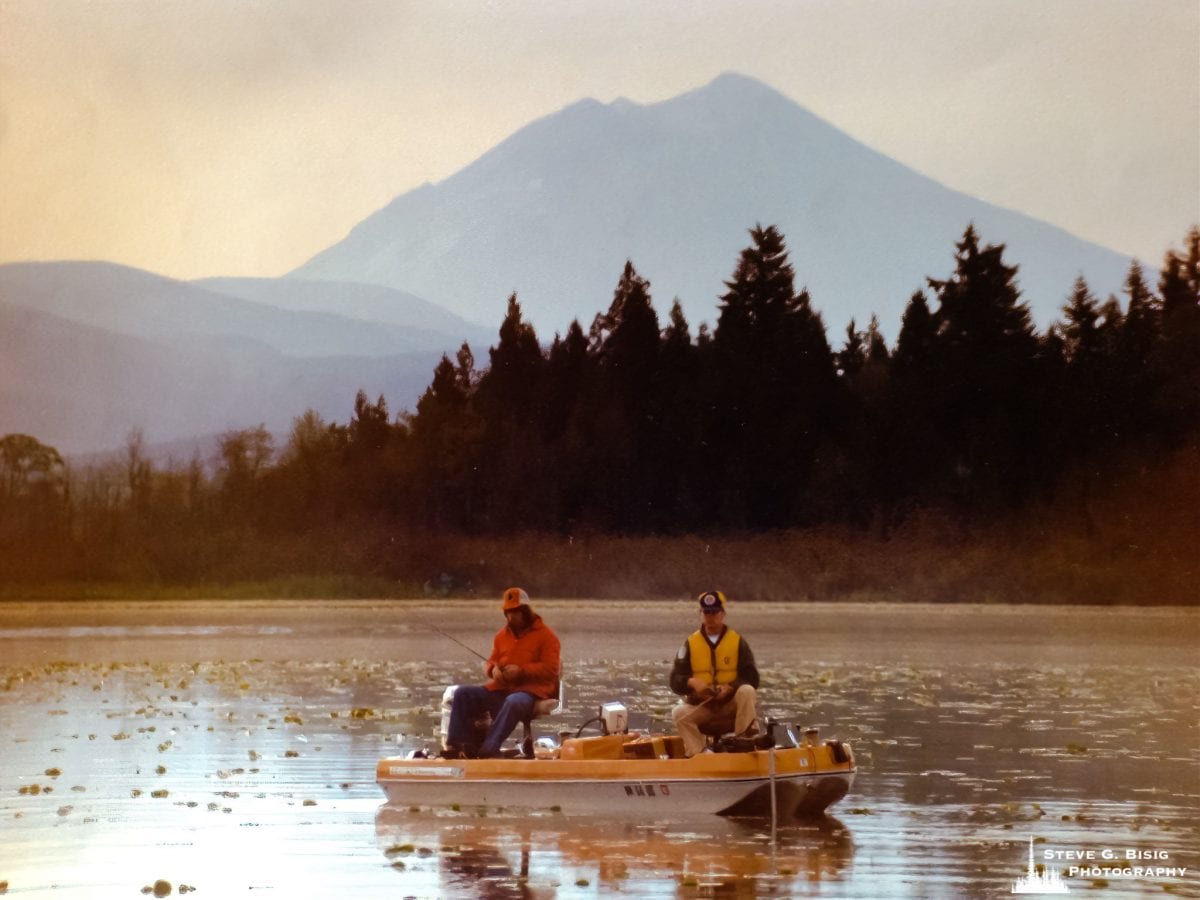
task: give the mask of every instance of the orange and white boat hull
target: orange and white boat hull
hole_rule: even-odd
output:
[[[384,758],[377,765],[377,780],[391,804],[430,807],[545,809],[567,814],[649,816],[684,814],[771,815],[772,792],[778,817],[821,812],[844,797],[853,782],[856,767],[848,746],[821,746],[705,754],[687,758],[432,759]]]

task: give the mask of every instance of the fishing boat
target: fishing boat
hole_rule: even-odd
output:
[[[645,816],[702,814],[787,817],[820,813],[847,795],[857,770],[850,745],[836,740],[819,741],[812,728],[799,740],[790,727],[769,721],[763,737],[714,742],[713,751],[686,757],[679,736],[608,730],[601,735],[538,739],[536,755],[480,759],[423,758],[420,753],[381,759],[377,765],[377,782],[391,804],[469,808],[547,809],[567,814]]]

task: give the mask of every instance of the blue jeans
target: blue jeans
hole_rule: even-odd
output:
[[[464,685],[458,687],[454,694],[447,736],[447,743],[470,754],[474,752],[481,756],[487,756],[495,754],[517,725],[531,716],[537,698],[528,692],[518,691],[506,694],[502,691],[490,691],[481,685]],[[476,749],[478,734],[474,723],[483,716],[486,711],[492,715],[492,723],[482,743]]]

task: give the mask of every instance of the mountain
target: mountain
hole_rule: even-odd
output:
[[[454,349],[465,339],[486,339],[487,332],[412,296],[376,286],[359,288],[332,283],[310,285],[296,280],[276,284],[269,279],[213,279],[209,285],[172,280],[145,271],[111,263],[66,261],[0,264],[0,300],[124,334],[150,338],[173,338],[185,334],[249,338],[294,356],[382,356],[411,352]],[[354,315],[359,306],[375,312],[379,317],[371,322]],[[355,306],[354,297],[370,299]]]
[[[655,105],[584,100],[528,125],[449,179],[405,193],[357,225],[348,236],[288,274],[295,279],[364,281],[413,292],[468,319],[495,326],[502,320],[507,296],[516,290],[525,313],[545,339],[578,317],[585,326],[608,306],[626,258],[648,279],[661,316],[678,296],[691,322],[715,321],[718,299],[754,224],[777,224],[787,239],[798,287],[807,286],[830,331],[839,334],[853,315],[862,327],[874,311],[893,339],[908,298],[930,277],[945,278],[954,269],[954,245],[972,221],[984,242],[1007,244],[1006,261],[1020,265],[1019,282],[1040,326],[1055,319],[1077,275],[1084,274],[1097,295],[1119,291],[1131,259],[1073,236],[1062,229],[949,189],[856,141],[769,87],[747,77],[726,73],[702,88]]]
[[[193,285],[220,294],[286,310],[320,313],[335,312],[342,317],[399,327],[384,328],[383,334],[424,349],[434,346],[455,347],[465,340],[476,348],[495,341],[497,322],[483,328],[421,298],[403,291],[379,285],[350,282],[306,281],[294,279],[216,277],[192,281]]]
[[[293,419],[312,407],[328,421],[348,422],[357,390],[364,389],[372,400],[383,394],[393,412],[414,407],[443,351],[453,353],[465,339],[486,347],[487,332],[414,297],[384,288],[246,279],[217,280],[206,286],[177,281],[132,268],[99,262],[49,262],[0,265],[0,433],[28,433],[68,454],[120,449],[132,428],[142,428],[147,442],[156,446],[261,424],[285,436]],[[373,311],[381,320],[369,321],[333,312],[345,297],[348,312]],[[234,297],[233,292],[310,308],[290,309]]]
[[[373,400],[382,393],[393,411],[412,405],[428,383],[439,355],[428,351],[385,357],[292,357],[251,339],[192,334],[152,339],[120,333],[0,301],[0,434],[27,433],[67,455],[120,449],[133,428],[142,428],[149,444],[182,441],[261,424],[277,435],[286,435],[294,418],[312,407],[328,421],[346,422],[352,416],[355,393],[362,388]]]

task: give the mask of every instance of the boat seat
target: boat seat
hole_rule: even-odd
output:
[[[699,726],[700,733],[706,737],[707,746],[711,749],[716,749],[722,745],[735,746],[740,746],[741,742],[753,742],[762,737],[766,732],[762,720],[756,719],[754,724],[755,730],[750,737],[744,738],[737,735],[734,731],[710,724]]]
[[[555,693],[549,698],[537,701],[534,705],[531,716],[521,722],[523,729],[523,736],[520,746],[523,757],[530,759],[534,758],[532,721],[550,715],[558,715],[565,710],[564,700],[565,696],[563,679],[559,679]]]

